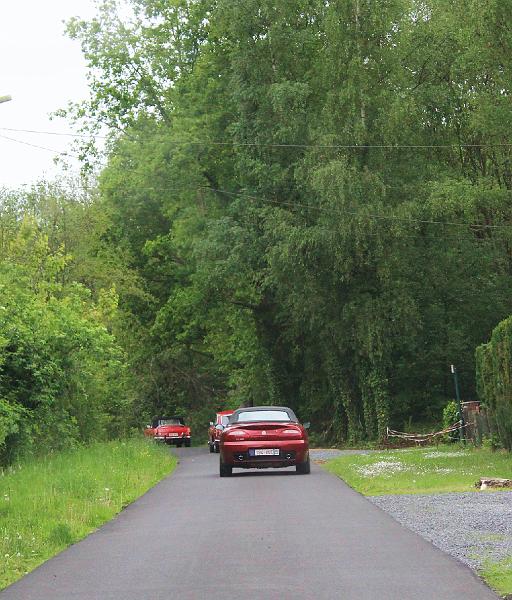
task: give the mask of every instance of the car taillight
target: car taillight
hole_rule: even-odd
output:
[[[239,439],[244,437],[245,436],[249,433],[243,430],[235,429],[230,431],[229,431],[225,433],[224,439],[228,441],[239,440]]]

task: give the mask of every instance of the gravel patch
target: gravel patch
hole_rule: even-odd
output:
[[[365,454],[369,454],[376,451],[372,450],[361,450],[355,449],[351,450],[329,449],[310,449],[310,455],[312,460],[320,461],[324,461],[341,456],[346,455]]]
[[[439,548],[460,560],[474,570],[479,570],[487,559],[497,561],[512,556],[512,492],[490,492],[448,493],[433,495],[392,495],[368,497],[369,500],[391,515],[400,523],[416,532]]]

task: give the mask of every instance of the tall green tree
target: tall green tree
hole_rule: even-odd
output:
[[[185,1],[131,0],[131,24],[122,23],[113,1],[103,3],[97,20],[70,23],[70,34],[80,40],[91,69],[91,102],[81,114],[116,131],[107,166],[100,178],[101,204],[110,216],[104,239],[121,250],[125,264],[139,277],[144,294],[121,293],[120,301],[138,341],[135,364],[141,383],[140,414],[177,408],[197,416],[224,404],[282,402],[292,406],[332,440],[382,439],[390,423],[399,428],[406,420],[434,420],[451,394],[447,372],[449,363],[457,363],[467,397],[474,395],[473,351],[488,336],[494,323],[510,313],[510,186],[508,132],[510,39],[504,26],[509,10],[503,3],[397,0],[383,2],[298,0],[282,3],[249,0]]]

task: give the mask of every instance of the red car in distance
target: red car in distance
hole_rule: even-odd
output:
[[[307,430],[309,423],[301,425],[292,410],[286,407],[270,406],[237,409],[231,416],[227,426],[217,425],[218,429],[222,431],[220,439],[220,477],[231,476],[233,468],[280,468],[294,466],[298,474],[310,474],[309,444]]]
[[[234,410],[227,410],[225,411],[221,411],[216,413],[216,417],[215,422],[210,422],[210,426],[208,432],[208,441],[209,449],[210,453],[219,452],[220,448],[220,437],[222,430],[217,428],[217,425],[222,425],[224,428],[228,424],[229,416],[233,414]]]
[[[190,448],[191,442],[191,432],[190,427],[186,426],[182,417],[175,416],[173,417],[159,417],[153,420],[152,424],[147,426],[144,432],[145,436],[151,437],[156,441],[163,442],[181,447],[183,445]]]

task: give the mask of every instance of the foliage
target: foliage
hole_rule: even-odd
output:
[[[133,410],[139,420],[162,411],[180,411],[193,420],[220,407],[277,402],[291,405],[325,440],[351,443],[382,439],[389,424],[399,428],[404,421],[438,421],[452,390],[447,365],[456,362],[465,398],[474,396],[474,352],[499,320],[510,314],[510,227],[512,177],[510,170],[510,77],[511,43],[505,27],[509,10],[503,3],[390,0],[386,2],[302,0],[281,3],[247,0],[132,0],[126,3],[131,18],[122,20],[117,2],[100,2],[98,17],[89,22],[71,21],[69,35],[79,40],[90,69],[91,93],[89,104],[73,109],[77,119],[93,128],[106,125],[112,132],[108,165],[100,176],[100,206],[109,215],[100,238],[130,274],[133,285],[118,289],[123,318],[119,333],[140,386]]]
[[[67,252],[76,246],[70,242],[59,243],[49,235],[49,227],[23,203],[27,198],[5,198],[0,217],[2,252],[0,264],[0,464],[7,464],[17,456],[68,448],[94,440],[117,436],[128,430],[132,380],[124,353],[112,334],[118,299],[115,287],[98,289],[96,295],[70,274],[73,258]],[[70,237],[77,233],[78,223],[72,228],[69,218],[66,235]],[[75,207],[71,201],[61,205],[70,211]],[[44,205],[50,211],[50,203]]]
[[[5,587],[69,545],[78,541],[110,519],[124,507],[146,491],[173,469],[177,460],[162,448],[139,439],[129,439],[121,442],[97,443],[89,447],[16,464],[0,473],[0,497],[2,504],[2,520],[0,526],[0,549],[2,556],[0,571],[0,588]]]
[[[459,408],[457,402],[452,400],[447,404],[443,410],[443,429],[446,429],[452,426],[456,423],[460,421],[461,417],[459,413]],[[449,433],[447,437],[451,440],[454,441],[459,439],[459,431],[454,431]]]
[[[477,383],[479,396],[488,410],[496,428],[496,432],[503,446],[510,450],[512,449],[512,382],[511,378],[512,368],[512,316],[499,323],[493,331],[489,342],[481,345],[476,349],[477,377]]]
[[[491,434],[483,437],[482,442],[482,448],[494,451],[504,448],[497,434]]]

